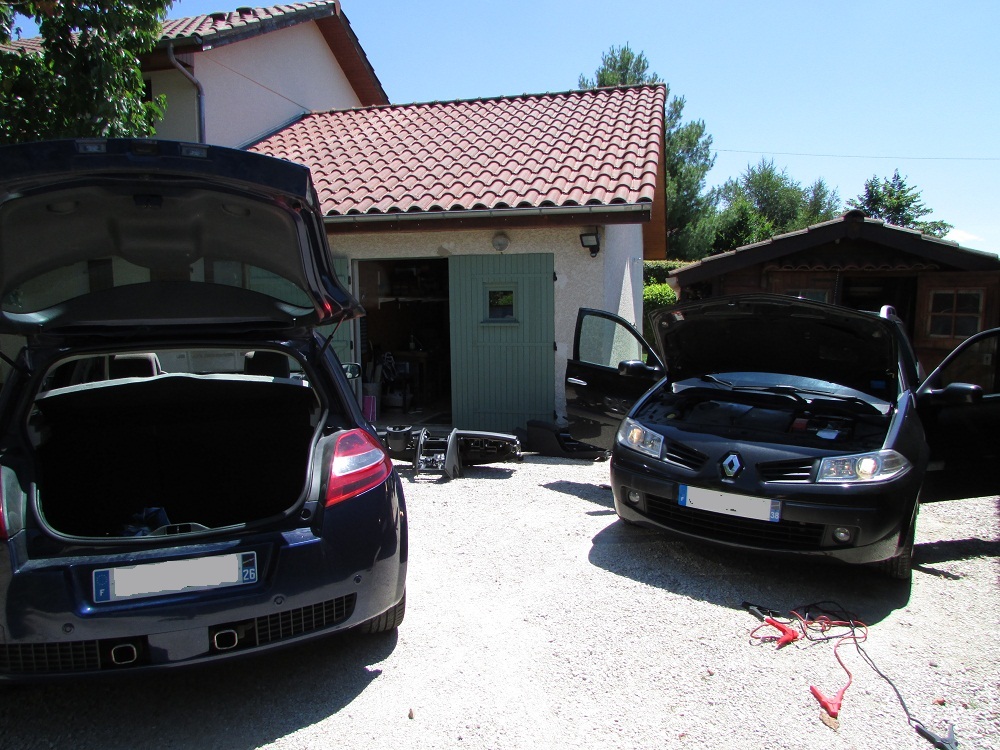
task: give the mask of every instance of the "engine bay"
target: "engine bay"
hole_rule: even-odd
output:
[[[653,395],[634,416],[645,424],[696,432],[706,432],[734,438],[788,444],[831,446],[846,450],[879,448],[884,440],[890,419],[888,407],[884,412],[875,406],[855,400],[840,400],[820,397],[808,398],[795,394],[728,391],[712,387],[692,387],[674,391],[664,388]]]

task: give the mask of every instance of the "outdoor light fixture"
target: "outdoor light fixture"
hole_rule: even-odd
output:
[[[589,249],[591,257],[596,257],[600,249],[600,243],[599,236],[596,230],[592,232],[580,233],[580,239],[581,245],[585,248]]]
[[[497,232],[493,237],[491,243],[494,249],[498,252],[503,252],[510,246],[510,238],[504,232]]]

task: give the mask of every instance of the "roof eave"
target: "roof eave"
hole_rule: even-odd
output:
[[[648,202],[631,204],[481,209],[475,210],[425,211],[365,214],[331,215],[323,217],[326,228],[330,233],[384,232],[471,229],[518,226],[523,227],[597,225],[649,222],[652,204]]]
[[[380,82],[346,16],[342,11],[338,1],[335,14],[316,21],[318,26],[345,75],[358,96],[362,106],[389,105],[389,99]]]

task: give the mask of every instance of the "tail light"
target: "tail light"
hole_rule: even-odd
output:
[[[386,451],[377,439],[362,429],[356,429],[346,432],[337,438],[332,457],[325,502],[327,507],[356,496],[384,482],[392,472],[392,462]]]

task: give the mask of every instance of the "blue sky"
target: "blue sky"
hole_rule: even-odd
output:
[[[997,208],[1000,170],[1000,1],[960,0],[950,3],[921,0],[843,0],[837,3],[791,1],[651,0],[642,4],[597,0],[509,0],[485,3],[472,0],[342,0],[342,7],[392,102],[403,103],[563,91],[575,88],[580,74],[592,77],[604,51],[627,43],[647,56],[651,69],[670,85],[672,95],[686,98],[685,119],[704,119],[718,156],[708,182],[718,185],[766,157],[804,185],[822,177],[844,200],[859,195],[867,178],[891,176],[894,169],[920,190],[932,216],[956,226],[948,237],[974,249],[1000,253],[1000,212]],[[171,18],[236,8],[236,0],[179,0],[169,14]]]

